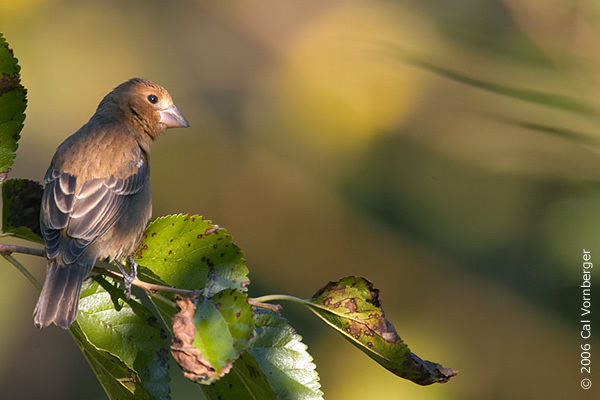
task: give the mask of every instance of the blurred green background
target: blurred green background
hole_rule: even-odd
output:
[[[153,147],[154,216],[183,212],[198,213],[227,229],[246,254],[254,296],[279,292],[308,298],[325,283],[348,275],[366,276],[380,289],[386,315],[412,350],[421,357],[461,371],[448,384],[421,387],[391,375],[303,309],[284,303],[284,314],[303,337],[316,361],[326,399],[584,399],[600,392],[600,327],[592,325],[592,376],[581,375],[579,365],[582,250],[591,250],[592,261],[600,260],[600,143],[600,4],[596,1],[536,0],[362,0],[133,1],[3,0],[0,4],[0,28],[21,62],[23,84],[29,91],[27,117],[11,177],[41,180],[56,146],[88,120],[101,98],[119,83],[138,75],[165,86],[190,122],[191,128],[166,132]],[[0,391],[2,399],[103,399],[103,391],[67,333],[57,328],[35,330],[31,316],[38,293],[8,262],[0,266]],[[202,398],[198,388],[184,380],[173,366],[173,398]],[[41,281],[46,271],[43,261],[19,255]],[[593,312],[597,315],[600,281],[593,270]],[[591,377],[594,386],[586,392],[579,387],[582,378]]]

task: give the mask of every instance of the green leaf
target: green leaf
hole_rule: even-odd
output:
[[[233,363],[246,348],[254,327],[252,318],[253,313],[247,301],[247,295],[234,289],[226,289],[209,298],[202,297],[194,300],[186,299],[181,299],[176,302],[182,311],[173,318],[173,343],[171,347],[173,355],[183,369],[186,376],[190,380],[205,384],[210,384],[225,375],[231,368]]]
[[[244,400],[258,399],[299,400],[322,399],[323,394],[320,389],[319,378],[312,357],[306,352],[307,346],[301,342],[301,338],[289,324],[287,320],[280,315],[264,309],[255,308],[255,322],[256,326],[253,336],[250,340],[247,351],[235,362],[231,371],[219,381],[206,388],[205,392],[210,399],[235,399]]]
[[[254,327],[252,319],[253,311],[248,303],[246,294],[233,289],[227,289],[216,294],[212,297],[200,300],[197,306],[194,322],[197,329],[197,334],[194,341],[194,347],[198,348],[215,369],[215,375],[207,380],[208,384],[222,376],[222,372],[227,372],[235,359],[237,359],[241,351],[245,350]]]
[[[299,400],[322,399],[323,394],[320,388],[319,378],[313,359],[307,351],[307,346],[301,341],[302,337],[296,333],[285,318],[268,310],[255,308],[255,332],[249,344],[248,351],[257,361],[261,369],[265,374],[270,385],[276,394],[276,398],[280,400]]]
[[[19,135],[22,128],[25,117],[26,101],[26,91],[20,83],[19,67],[18,63],[2,34],[0,32],[0,184],[6,179],[6,175],[13,163],[18,145]]]
[[[149,394],[144,390],[135,371],[131,370],[120,360],[106,351],[98,349],[89,341],[79,325],[78,321],[75,321],[70,329],[72,335],[105,391],[109,399],[131,399],[133,398],[146,399],[150,398]]]
[[[248,352],[241,355],[235,362],[230,372],[218,381],[209,386],[202,386],[205,394],[211,400],[229,399],[244,400],[278,400],[265,374],[262,370],[256,359]]]
[[[13,77],[20,72],[20,66],[18,65],[18,61],[14,56],[12,51],[9,47],[7,42],[2,33],[0,33],[0,74],[4,75],[5,74],[9,76],[9,77]]]
[[[385,319],[384,313],[379,301],[379,290],[374,288],[372,284],[364,278],[354,277],[348,277],[335,282],[331,282],[321,289],[308,301],[304,303],[317,315],[339,332],[348,340],[385,368],[397,375],[421,385],[446,382],[459,372],[443,367],[436,363],[422,360],[411,352],[408,347],[397,334],[393,325]]]
[[[39,243],[43,243],[41,236],[39,220],[41,201],[43,190],[42,186],[37,182],[24,179],[9,179],[2,186],[2,200],[3,204],[2,227],[3,232],[11,234],[14,236]]]
[[[125,299],[123,291],[116,288],[104,278],[97,276],[83,285],[76,328],[73,333],[75,337],[110,398],[119,399],[169,399],[168,370],[168,345],[167,334],[147,308],[134,298]]]
[[[245,291],[249,281],[247,276],[248,270],[244,263],[243,254],[239,248],[225,232],[200,216],[179,214],[159,218],[150,224],[146,231],[145,236],[135,255],[136,263],[151,270],[142,269],[139,274],[149,281],[184,289],[197,290],[204,289],[204,294],[208,297],[227,288]]]

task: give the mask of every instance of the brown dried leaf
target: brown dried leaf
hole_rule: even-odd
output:
[[[181,311],[172,318],[173,338],[171,348],[172,355],[181,367],[186,378],[195,381],[208,379],[214,374],[215,370],[198,349],[193,346],[194,339],[196,334],[196,327],[194,324],[195,304],[190,298],[180,299],[175,300]]]

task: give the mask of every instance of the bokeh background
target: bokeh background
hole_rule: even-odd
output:
[[[102,97],[120,82],[139,75],[166,86],[192,125],[189,129],[168,131],[153,147],[154,217],[179,212],[198,213],[227,229],[244,251],[250,271],[252,296],[279,292],[307,298],[328,281],[351,275],[367,276],[380,290],[386,315],[415,354],[461,372],[446,385],[421,387],[388,373],[299,306],[284,304],[284,313],[303,337],[314,357],[327,399],[584,399],[600,393],[600,326],[592,326],[592,390],[582,391],[579,365],[582,252],[585,248],[600,265],[600,131],[600,4],[595,1],[537,0],[233,0],[229,1],[87,0],[1,0],[0,28],[21,62],[23,84],[29,91],[27,117],[11,177],[41,180],[56,146],[89,118]],[[38,293],[11,265],[0,264],[0,397],[4,399],[101,399],[106,397],[69,335],[60,329],[35,330],[31,316]],[[173,398],[203,398],[198,387],[183,380],[173,366]],[[45,263],[31,257],[16,256],[43,280]],[[600,306],[598,267],[593,269],[593,314]]]

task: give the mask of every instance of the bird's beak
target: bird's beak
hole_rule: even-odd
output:
[[[189,127],[189,123],[184,116],[175,105],[173,105],[166,109],[159,111],[160,117],[160,122],[165,124],[169,128],[178,128]]]

